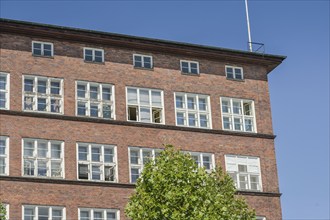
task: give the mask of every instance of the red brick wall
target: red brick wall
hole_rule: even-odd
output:
[[[210,95],[213,129],[222,130],[220,102],[220,97],[234,97],[254,100],[258,133],[272,134],[272,127],[269,94],[266,72],[264,67],[247,64],[237,64],[244,68],[245,81],[240,82],[225,79],[225,65],[232,65],[236,64],[225,61],[211,61],[177,56],[124,49],[108,46],[103,46],[106,55],[105,64],[95,64],[83,62],[83,46],[96,47],[101,47],[70,42],[59,42],[53,40],[1,34],[0,65],[0,71],[10,73],[10,110],[22,111],[22,74],[64,78],[64,115],[75,116],[75,80],[82,80],[115,84],[116,120],[126,121],[126,107],[125,86],[131,86],[160,89],[164,91],[165,113],[165,121],[167,125],[175,125],[174,92],[186,92]],[[119,183],[129,183],[128,146],[161,147],[165,143],[170,143],[184,150],[215,153],[216,163],[224,167],[224,154],[236,154],[260,157],[263,191],[279,193],[274,147],[274,141],[270,139],[173,130],[166,129],[115,125],[98,123],[6,115],[2,114],[0,118],[0,134],[10,136],[10,176],[21,176],[22,170],[22,138],[36,138],[56,140],[63,140],[65,144],[65,177],[69,180],[77,180],[76,142],[82,142],[112,144],[117,146],[119,173]],[[68,219],[77,219],[77,207],[120,208],[123,219],[123,208],[128,196],[132,190],[107,187],[63,185],[40,183],[26,183],[1,181],[0,198],[10,203],[11,219],[19,219],[21,214],[21,203],[43,205],[61,205],[66,206]],[[251,207],[257,208],[257,214],[266,215],[268,219],[281,219],[280,201],[278,197],[254,196],[246,196]],[[31,40],[41,40],[54,43],[55,51],[55,58],[35,57],[31,55]],[[132,65],[132,53],[149,54],[153,56],[154,66],[153,70],[134,69]],[[180,59],[185,59],[199,61],[201,70],[200,76],[181,75],[179,64]]]

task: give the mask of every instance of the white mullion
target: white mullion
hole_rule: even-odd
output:
[[[46,166],[46,170],[47,168],[46,175],[47,177],[51,177],[51,160],[52,162],[51,157],[51,141],[47,141],[47,150],[48,152],[46,154],[46,161],[47,159]]]
[[[37,150],[38,151],[37,145],[38,147],[38,142],[35,138],[34,142],[34,146],[33,157],[34,161],[33,159],[34,171],[34,172],[33,176],[37,176],[38,170],[38,165],[37,167],[38,163],[37,164],[38,160]]]
[[[152,109],[153,105],[152,104],[152,90],[150,89],[148,90],[149,96],[149,101],[148,99],[149,103],[149,113],[150,117],[149,122],[152,123],[153,118]]]
[[[104,153],[104,147],[106,146],[102,145],[101,144],[100,157],[100,163],[101,167],[100,171],[101,173],[100,177],[101,181],[105,181],[105,168]]]
[[[37,77],[33,77],[33,89],[32,93],[34,97],[33,96],[34,104],[32,101],[32,107],[33,105],[32,109],[33,111],[37,111],[38,109],[38,104],[37,106],[38,101],[37,86]]]
[[[90,107],[91,103],[90,90],[90,82],[87,82],[86,91],[87,89],[87,102],[85,102],[86,114],[85,116],[89,116],[90,118]]]
[[[91,150],[92,152],[91,148],[92,148],[91,144],[86,145],[88,146],[88,150],[87,153],[88,151],[87,157],[88,167],[88,171],[89,177],[88,175],[88,180],[92,180],[92,159]]]
[[[245,120],[244,107],[243,108],[244,104],[242,99],[241,101],[241,105],[242,117],[242,131],[245,131]]]
[[[185,125],[189,127],[189,117],[188,106],[187,99],[187,95],[185,92],[184,96],[185,102],[184,101],[184,106],[183,106],[185,110],[185,118],[184,116],[186,124]]]
[[[230,99],[230,103],[231,113],[231,120],[232,118],[231,123],[231,130],[235,131],[234,115],[233,106],[233,99]]]
[[[141,108],[140,101],[140,89],[138,88],[136,89],[137,93],[137,106],[138,104],[137,108],[138,114],[136,114],[137,116],[137,120],[135,121],[139,122],[141,121],[140,113],[141,115],[140,106]]]
[[[195,108],[197,112],[197,127],[201,128],[199,127],[201,127],[200,124],[200,116],[199,101],[199,95],[195,95],[195,105],[196,107]]]
[[[100,109],[99,110],[99,117],[103,118],[103,106],[104,102],[103,97],[103,86],[102,84],[98,85],[100,86],[100,97],[99,101],[100,99],[99,105]],[[111,100],[111,95],[110,98]]]

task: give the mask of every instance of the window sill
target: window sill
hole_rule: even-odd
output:
[[[126,122],[139,124],[143,124],[150,125],[148,124],[161,125],[165,125],[165,122],[163,123],[147,122],[143,122],[130,120],[126,120],[128,121]]]
[[[177,125],[175,126],[188,128],[195,129],[199,129],[212,130],[212,128],[210,127],[201,127],[193,126],[179,125],[175,124]]]
[[[24,109],[21,111],[26,112],[32,112],[44,114],[59,115],[64,115],[64,113],[60,112],[61,113],[52,112],[44,111],[30,110],[26,110]]]
[[[226,77],[227,80],[239,82],[245,82],[245,79],[238,79],[230,78]]]
[[[92,64],[105,65],[105,62],[104,61],[102,62],[88,61],[84,60],[84,63]]]
[[[197,73],[190,73],[182,72],[181,70],[181,75],[194,76],[199,77],[200,75],[200,73],[195,74]]]
[[[154,71],[154,70],[153,66],[152,68],[138,67],[133,66],[134,69],[143,70]]]
[[[237,130],[223,129],[225,131],[236,133],[242,133],[253,134],[257,134],[257,132],[255,131],[241,131]]]
[[[32,54],[33,57],[38,57],[43,58],[54,59],[54,56],[48,56],[40,55]]]
[[[85,115],[78,115],[76,112],[76,117],[87,118],[97,119],[110,120],[116,120],[114,118],[110,118],[96,117]]]

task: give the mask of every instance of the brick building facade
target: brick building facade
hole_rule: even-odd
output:
[[[145,161],[156,156],[166,142],[192,154],[199,166],[210,169],[219,164],[234,178],[238,189],[237,193],[244,196],[261,219],[281,219],[280,196],[278,182],[267,75],[286,58],[285,57],[137,37],[2,19],[0,23],[0,109],[0,201],[8,207],[10,219],[43,219],[47,217],[54,219],[97,219],[102,217],[108,219],[125,219],[124,208]]]

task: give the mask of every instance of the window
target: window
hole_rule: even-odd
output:
[[[106,119],[114,119],[115,114],[114,101],[114,86],[109,84],[101,84],[92,82],[88,82],[76,81],[76,115],[81,116],[98,117]]]
[[[144,148],[136,147],[129,147],[129,154],[130,176],[130,182],[132,183],[136,183],[142,172],[144,165],[150,161],[155,159],[163,150],[161,149]],[[191,152],[184,152],[190,154],[193,159],[195,160],[198,167],[205,167],[206,172],[211,172],[215,167],[214,159],[214,155],[212,154],[207,153]]]
[[[23,208],[23,216],[24,216],[23,220],[50,220],[48,219],[55,220],[64,220],[66,219],[65,212],[65,208],[63,207],[59,207],[51,206],[53,207],[47,206],[40,206],[24,205]]]
[[[225,69],[226,67],[226,76],[228,79],[232,79],[243,80],[243,68],[241,67],[226,66]]]
[[[32,41],[32,51],[33,55],[39,56],[52,57],[54,54],[53,49],[53,45],[52,43],[44,42]]]
[[[9,79],[9,74],[1,72],[0,73],[0,109],[9,109],[9,84],[10,86]]]
[[[133,55],[134,67],[142,68],[146,68],[149,69],[153,68],[153,65],[152,56],[143,55],[135,54]]]
[[[141,88],[137,88],[127,87],[127,117],[129,121],[134,121],[150,123],[160,123],[164,124],[164,108],[163,95],[163,91],[159,90]]]
[[[181,60],[180,63],[181,68],[181,72],[191,74],[199,74],[199,63],[197,62],[191,61],[187,61]]]
[[[228,98],[221,98],[222,119],[223,129],[226,130],[240,131],[249,132],[256,132],[256,128],[254,108],[254,102],[251,100],[247,100]]]
[[[84,48],[84,60],[90,62],[103,63],[104,61],[104,50],[102,49],[86,48]]]
[[[209,96],[197,94],[183,93],[175,93],[176,119],[176,125],[181,126],[193,127],[206,128],[212,128],[211,122],[210,101]]]
[[[77,159],[78,157],[78,179],[81,180],[106,181],[111,182],[118,182],[117,158],[116,147],[112,145],[91,144],[85,143],[78,143],[77,150],[78,154]]]
[[[42,177],[57,178],[64,178],[64,142],[60,141],[39,139],[23,139],[23,175],[26,176]]]
[[[256,216],[256,220],[266,220],[266,217],[262,216]]]
[[[237,189],[241,190],[258,191],[262,191],[261,177],[260,166],[259,158],[257,157],[252,157],[233,155],[225,155],[226,169],[227,173],[232,177],[235,183]]]
[[[160,153],[162,149],[142,148],[136,147],[130,147],[129,150],[129,154],[130,174],[130,182],[132,183],[136,183],[138,178],[139,178],[145,164],[149,162],[150,160],[154,160]]]
[[[115,209],[99,209],[83,208],[79,208],[79,220],[119,220],[119,215],[120,217],[119,210]]]
[[[207,153],[191,152],[186,152],[189,153],[191,156],[195,161],[199,168],[200,167],[204,167],[207,172],[210,173],[215,167],[214,159],[214,155],[212,154]]]
[[[23,109],[27,111],[33,111],[53,113],[57,113],[63,114],[63,91],[62,86],[63,80],[58,78],[53,78],[33,76],[23,76]]]
[[[9,137],[4,136],[0,136],[0,175],[9,175]]]

